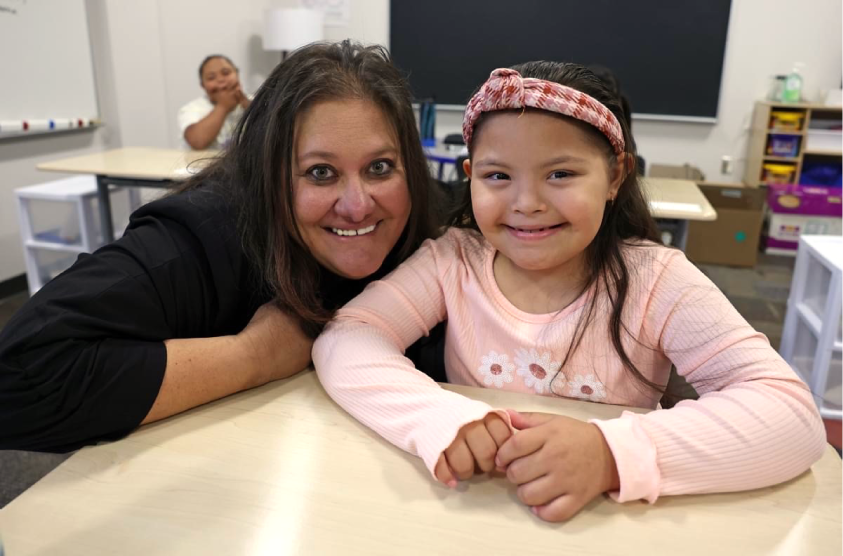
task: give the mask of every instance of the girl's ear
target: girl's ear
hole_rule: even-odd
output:
[[[466,177],[470,180],[472,176],[471,171],[471,163],[470,159],[465,159],[463,162],[463,170],[465,173]]]
[[[610,179],[609,188],[607,199],[612,200],[616,197],[619,189],[626,178],[630,173],[635,171],[635,160],[630,153],[625,152],[617,156],[616,162],[611,165],[609,175]]]

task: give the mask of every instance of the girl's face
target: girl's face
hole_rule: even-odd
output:
[[[509,111],[487,114],[473,143],[471,161],[466,161],[465,170],[470,179],[471,197],[475,219],[483,235],[498,251],[496,264],[508,265],[520,275],[536,278],[553,274],[567,283],[582,276],[584,251],[596,236],[602,221],[606,202],[614,197],[623,179],[623,158],[610,166],[604,149],[581,126],[565,118],[538,109],[523,112]]]
[[[217,91],[224,89],[234,88],[239,82],[238,72],[225,58],[213,58],[206,63],[202,69],[202,77],[201,84],[203,88],[209,96],[213,96]]]
[[[292,167],[294,206],[297,227],[305,243],[316,260],[331,272],[347,278],[360,279],[376,272],[399,239],[407,223],[411,208],[410,196],[400,152],[400,144],[388,119],[378,106],[367,100],[337,100],[317,103],[299,116],[295,130]]]

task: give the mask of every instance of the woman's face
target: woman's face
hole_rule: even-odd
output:
[[[298,117],[294,137],[292,171],[295,219],[299,232],[314,258],[325,268],[338,275],[353,279],[365,278],[377,271],[402,234],[409,218],[411,203],[399,142],[394,129],[381,109],[369,100],[347,100],[317,102]]]

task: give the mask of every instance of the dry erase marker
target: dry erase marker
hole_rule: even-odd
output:
[[[23,121],[17,120],[10,120],[6,121],[0,121],[0,132],[18,132],[24,130],[23,125]]]
[[[50,121],[53,123],[53,129],[67,129],[72,128],[74,123],[72,119],[66,118],[57,118]]]
[[[31,120],[28,120],[25,122],[27,130],[32,131],[38,131],[47,130],[51,129],[51,121],[42,119],[35,119]]]

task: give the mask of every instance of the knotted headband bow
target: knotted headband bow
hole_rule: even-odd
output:
[[[470,144],[475,123],[482,113],[503,110],[530,107],[558,113],[586,122],[601,131],[609,140],[617,156],[624,152],[625,144],[621,127],[615,115],[604,105],[592,97],[578,90],[553,82],[531,78],[523,78],[518,71],[506,68],[494,70],[478,92],[470,99],[465,112],[463,126],[463,137],[466,144]]]

